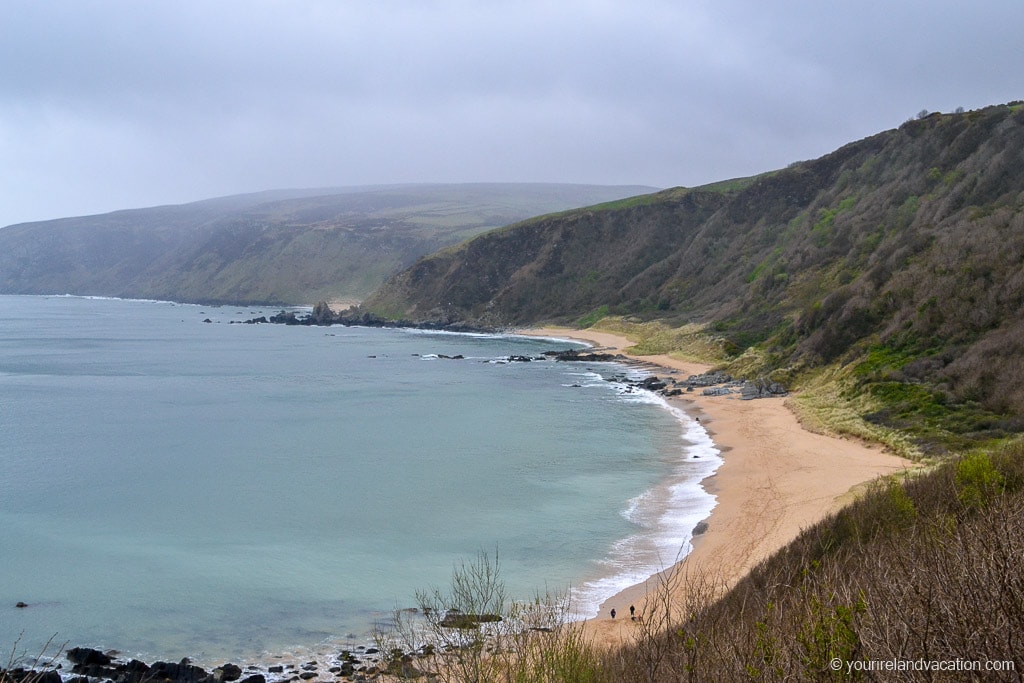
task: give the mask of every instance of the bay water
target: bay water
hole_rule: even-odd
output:
[[[686,551],[694,525],[709,514],[715,500],[698,485],[720,464],[715,447],[698,423],[660,398],[613,380],[641,372],[618,363],[504,362],[507,357],[580,346],[564,340],[387,329],[231,324],[277,311],[250,307],[215,307],[84,297],[0,296],[0,646],[32,652],[46,642],[115,649],[145,659],[246,660],[325,645],[368,643],[375,623],[414,603],[415,591],[445,585],[455,563],[496,551],[508,592],[525,600],[539,592],[568,593],[579,616],[593,616],[602,599],[666,566]]]

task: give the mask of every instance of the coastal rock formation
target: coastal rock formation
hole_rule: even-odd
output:
[[[314,307],[311,316],[310,315],[313,324],[318,325],[331,324],[335,316],[334,313],[328,304],[324,301],[319,301]]]
[[[242,668],[234,664],[228,663],[216,668],[213,673],[215,680],[222,681],[236,681],[241,678],[242,672]]]
[[[243,683],[266,683],[266,677],[261,673],[254,673],[243,679],[243,668],[228,662],[210,672],[193,664],[186,658],[177,663],[158,661],[150,665],[135,659],[124,662],[115,661],[111,655],[92,648],[75,647],[67,651],[64,657],[72,664],[70,682],[81,683],[97,679],[122,683],[162,682],[167,683],[225,683],[236,681]],[[56,671],[51,671],[58,677],[50,683],[57,683],[62,679]]]
[[[635,384],[639,387],[651,391],[659,391],[664,389],[667,387],[667,383],[654,376],[650,376]]]
[[[698,375],[691,375],[686,379],[685,384],[690,387],[708,387],[716,385],[726,384],[734,380],[729,374],[722,372],[709,372]]]
[[[108,655],[95,649],[75,647],[67,651],[66,658],[73,664],[77,666],[90,666],[95,665],[106,666],[112,664],[112,658]]]
[[[624,362],[629,360],[625,355],[618,354],[591,352],[584,352],[574,349],[559,351],[544,351],[544,356],[557,361],[574,362],[608,362],[619,361]]]
[[[666,397],[678,396],[685,392],[691,392],[696,388],[703,387],[702,396],[722,396],[738,393],[742,400],[748,400],[788,395],[787,389],[779,383],[763,378],[753,380],[737,380],[723,372],[713,372],[700,375],[691,375],[686,380],[678,381],[671,378],[662,379],[656,376],[648,376],[636,382],[622,377],[615,377],[610,380],[626,384],[631,389],[640,389],[654,392]]]
[[[307,315],[300,315],[293,311],[282,310],[268,318],[266,322],[276,324],[310,326],[329,326],[333,325],[390,328],[406,328],[430,330],[442,330],[456,332],[493,332],[491,329],[463,323],[455,319],[437,320],[426,322],[418,322],[407,320],[389,320],[368,312],[361,312],[351,308],[338,313],[333,312],[326,302],[320,301],[314,307],[313,312]],[[241,322],[262,322],[261,318]]]
[[[416,659],[432,654],[433,648],[427,645],[414,652],[393,651],[386,654],[373,647],[359,646],[353,651],[344,650],[317,661],[271,665],[264,667],[249,665],[244,667],[231,663],[225,663],[209,671],[185,658],[178,662],[158,661],[150,664],[134,659],[119,662],[114,653],[85,647],[70,648],[64,655],[70,670],[55,662],[37,667],[0,669],[0,682],[9,683],[266,683],[295,683],[306,680],[364,681],[374,679],[385,673],[405,678],[417,678],[424,674],[413,665]],[[474,628],[481,623],[500,620],[500,616],[487,614],[466,614],[451,612],[452,628]]]
[[[714,371],[697,375],[691,375],[682,381],[650,375],[640,380],[633,380],[620,376],[609,378],[610,381],[626,384],[629,390],[637,389],[655,392],[666,397],[678,396],[686,392],[691,392],[696,388],[703,388],[702,394],[706,396],[719,396],[739,393],[742,400],[789,395],[787,391],[780,383],[763,378],[752,380],[737,380],[725,372]],[[630,363],[636,360],[620,354],[593,352],[584,352],[574,349],[560,351],[544,351],[544,357],[558,361],[571,362],[619,362]],[[530,360],[525,357],[509,357],[509,361]]]
[[[502,621],[502,617],[494,614],[469,614],[453,610],[446,613],[439,625],[445,628],[466,629],[473,629],[478,627],[482,623],[490,623]]]
[[[746,381],[741,384],[740,388],[741,400],[747,400],[776,396],[785,396],[788,392],[780,383],[771,381],[764,378],[759,378],[753,381]]]

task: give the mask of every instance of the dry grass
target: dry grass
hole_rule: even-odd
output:
[[[682,359],[713,365],[723,362],[725,355],[723,348],[723,340],[710,334],[705,325],[693,323],[677,327],[670,327],[660,322],[635,322],[619,317],[605,317],[594,325],[594,329],[622,335],[636,341],[629,351],[638,355],[654,355],[665,354]]]
[[[867,422],[863,417],[876,407],[869,405],[870,398],[863,394],[851,399],[844,394],[844,387],[850,385],[849,370],[834,365],[803,375],[799,392],[790,398],[788,404],[804,427],[812,432],[856,438],[868,442],[881,444],[897,455],[915,461],[922,460],[922,451],[907,435],[897,430]]]

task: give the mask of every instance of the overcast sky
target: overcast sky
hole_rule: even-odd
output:
[[[0,225],[199,199],[265,189],[415,182],[531,181],[688,186],[779,168],[900,124],[923,109],[949,112],[1024,99],[1024,0],[723,0],[524,1],[163,0],[1,0],[0,5]]]

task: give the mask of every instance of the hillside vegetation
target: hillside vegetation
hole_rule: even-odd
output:
[[[1024,197],[1024,104],[1016,103],[964,113],[926,115],[818,158],[759,176],[690,189],[681,188],[534,219],[491,232],[422,259],[391,279],[360,310],[387,318],[508,328],[551,322],[589,325],[611,315],[632,324],[654,321],[666,328],[698,324],[721,351],[720,362],[753,374],[769,374],[799,388],[818,385],[831,409],[849,408],[863,429],[911,434],[911,450],[934,454],[1000,440],[1024,429]]]
[[[15,225],[0,230],[0,294],[81,294],[208,303],[311,304],[321,299],[362,299],[390,275],[411,264],[418,257],[477,234],[530,216],[577,207],[654,190],[638,186],[603,186],[524,184],[472,184],[464,185],[419,185],[277,191],[227,197],[182,205],[120,211],[108,214]]]

